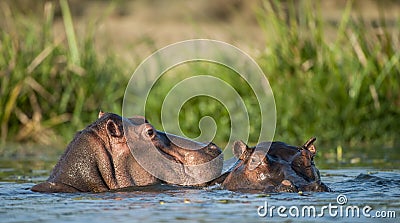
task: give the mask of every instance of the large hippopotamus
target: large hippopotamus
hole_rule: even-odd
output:
[[[247,192],[287,192],[310,191],[320,192],[332,190],[322,182],[321,183],[320,174],[314,163],[313,159],[316,153],[316,149],[314,145],[315,138],[311,138],[303,146],[299,147],[288,145],[282,142],[263,142],[254,147],[250,147],[241,141],[236,141],[233,146],[233,153],[239,160],[221,177],[217,181],[221,182],[222,187],[229,190]]]
[[[100,112],[96,121],[77,133],[52,171],[47,181],[33,186],[30,190],[38,192],[101,192],[133,186],[143,186],[164,183],[187,185],[202,183],[202,181],[195,181],[192,179],[203,179],[207,181],[221,175],[223,160],[221,149],[212,143],[203,144],[170,134],[158,131],[143,117],[124,118],[116,114]],[[147,166],[159,166],[157,173],[162,179],[150,172],[134,156],[131,150],[140,155],[142,161],[149,162]],[[171,162],[158,163],[154,156],[160,156]],[[194,168],[207,162],[207,168]]]

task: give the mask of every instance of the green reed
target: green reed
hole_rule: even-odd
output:
[[[120,106],[128,78],[122,71],[115,57],[111,55],[107,55],[100,58],[95,51],[93,29],[89,29],[83,38],[78,38],[75,34],[72,20],[66,1],[61,1],[62,14],[64,21],[65,33],[55,34],[53,28],[54,6],[51,2],[45,5],[43,18],[32,16],[25,17],[3,2],[1,14],[3,21],[0,37],[0,72],[1,84],[0,97],[1,111],[0,115],[1,133],[1,141],[24,141],[50,144],[61,141],[68,141],[76,131],[96,119],[99,110],[121,112]]]
[[[259,8],[258,15],[259,23],[265,31],[265,51],[259,60],[261,65],[270,81],[276,99],[278,118],[276,138],[290,141],[294,139],[300,140],[315,135],[323,142],[335,145],[342,145],[359,146],[369,144],[392,146],[399,143],[400,132],[397,130],[400,123],[400,37],[399,33],[400,21],[398,17],[394,27],[388,27],[382,14],[380,21],[374,21],[377,25],[351,14],[353,1],[349,1],[338,24],[333,24],[334,32],[328,35],[327,29],[330,25],[328,21],[324,21],[317,3],[312,1],[300,1],[299,7],[295,9],[292,4],[285,8],[279,1],[264,1],[263,8]]]
[[[350,0],[338,24],[331,24],[323,19],[322,13],[315,1],[300,1],[297,8],[291,0],[284,5],[278,1],[263,1],[263,5],[256,10],[258,21],[265,34],[265,49],[258,49],[261,53],[249,52],[257,61],[266,75],[273,89],[277,107],[277,125],[275,139],[298,145],[312,136],[318,137],[320,143],[334,147],[347,146],[380,145],[392,147],[399,145],[400,107],[400,22],[398,17],[395,24],[388,25],[383,17],[374,23],[354,16]],[[82,37],[76,34],[66,0],[60,3],[66,34],[56,35],[53,29],[54,5],[46,3],[43,18],[27,17],[3,3],[0,11],[2,20],[0,35],[0,107],[1,141],[21,141],[51,143],[61,139],[64,143],[72,138],[73,133],[95,120],[99,109],[120,113],[124,91],[129,79],[130,64],[125,64],[118,61],[112,52],[99,56],[94,47],[95,32],[90,27]],[[199,135],[198,122],[203,115],[215,116],[218,128],[217,142],[225,142],[229,139],[230,127],[227,111],[217,102],[199,98],[188,101],[179,117],[182,131],[193,137]],[[160,129],[160,105],[159,101],[177,80],[172,77],[158,83],[147,104],[148,119]],[[219,68],[220,77],[232,85],[244,99],[250,113],[259,114],[257,102],[246,84],[224,68]],[[256,142],[259,130],[260,115],[253,115],[250,142]],[[202,73],[202,67],[192,73]],[[177,78],[184,78],[184,71]]]

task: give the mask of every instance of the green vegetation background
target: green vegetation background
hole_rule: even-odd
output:
[[[313,136],[317,136],[320,142],[335,150],[342,147],[361,147],[365,146],[398,147],[400,135],[400,18],[389,25],[384,18],[372,22],[351,16],[352,5],[350,0],[338,22],[333,39],[327,37],[326,28],[330,24],[321,17],[322,12],[314,1],[303,1],[299,4],[281,4],[277,1],[263,1],[255,11],[260,28],[265,31],[265,49],[260,49],[256,52],[248,52],[258,63],[266,75],[273,89],[277,108],[277,122],[275,139],[293,144],[302,142]],[[114,52],[99,56],[95,46],[95,31],[96,21],[88,25],[84,36],[78,36],[74,31],[74,23],[66,1],[60,0],[60,7],[66,35],[61,38],[53,33],[54,3],[45,3],[43,15],[24,16],[17,6],[2,2],[0,40],[0,109],[1,143],[12,142],[24,143],[29,142],[43,144],[68,143],[76,132],[95,120],[100,109],[120,114],[124,91],[134,67],[138,65],[139,60],[134,64],[118,60]],[[228,139],[230,133],[228,112],[216,101],[200,97],[186,103],[180,115],[180,126],[190,137],[199,134],[198,121],[205,115],[214,116],[218,126],[216,142],[224,144]],[[260,120],[257,102],[245,83],[225,68],[216,67],[215,73],[232,85],[244,99],[252,116],[250,142],[257,142]],[[183,69],[182,73],[163,78],[153,91],[147,109],[153,112],[145,115],[158,128],[162,127],[159,123],[161,100],[172,85],[184,77],[187,70]],[[192,73],[201,73],[204,66]],[[149,55],[139,55],[142,59]]]

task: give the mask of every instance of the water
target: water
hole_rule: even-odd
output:
[[[48,194],[35,193],[28,190],[34,183],[24,182],[0,182],[0,207],[1,222],[91,222],[221,222],[265,222],[275,220],[285,220],[289,222],[308,221],[317,221],[331,222],[339,220],[362,222],[370,221],[391,222],[398,220],[400,212],[400,171],[369,171],[358,169],[347,169],[345,170],[326,170],[322,171],[324,181],[332,187],[336,192],[328,193],[304,193],[303,195],[287,193],[275,194],[251,194],[237,193],[219,189],[217,187],[197,189],[170,187],[163,188],[153,187],[141,190],[102,193]],[[347,203],[341,206],[345,207],[357,205],[360,209],[360,218],[346,218],[343,211],[341,216],[338,208],[336,218],[326,210],[323,217],[290,217],[288,210],[293,206],[297,207],[301,213],[302,207],[313,205],[316,209],[316,215],[320,214],[322,206],[334,205],[338,206],[337,196],[341,194],[347,197]],[[259,216],[257,210],[259,206],[265,206],[266,201],[268,205],[268,209],[272,206],[286,206],[288,218],[281,218],[276,211],[263,218]],[[397,219],[392,218],[380,219],[363,217],[361,210],[366,204],[373,209],[368,213],[374,216],[379,211],[395,211]]]
[[[222,189],[217,186],[199,189],[165,186],[134,188],[125,191],[101,193],[45,194],[31,192],[29,188],[37,182],[45,181],[60,154],[54,153],[49,155],[26,154],[21,157],[14,154],[3,155],[0,161],[0,222],[132,222],[269,222],[274,221],[297,222],[334,222],[338,220],[349,222],[399,222],[400,214],[400,170],[394,169],[384,170],[378,167],[367,168],[363,167],[321,170],[322,180],[336,192],[328,193],[305,193],[301,194],[293,193],[251,194],[231,192]],[[348,208],[359,208],[360,217],[346,217],[346,210]],[[365,217],[361,211],[367,206],[371,207],[370,217]],[[382,214],[391,215],[395,214],[395,218],[374,218],[378,213]],[[307,207],[315,208],[315,216],[308,217]],[[277,210],[280,205],[283,212],[288,217],[279,217]],[[340,199],[347,198],[347,203],[339,205],[337,199],[340,194]],[[292,217],[291,214],[297,215],[295,210],[299,210],[299,217]],[[260,218],[258,210],[267,216]],[[265,208],[266,204],[269,212],[265,213]],[[322,210],[324,216],[318,217]],[[301,217],[303,208],[305,216]],[[352,215],[351,209],[347,212]],[[331,205],[331,213],[328,212]],[[271,212],[271,206],[275,206]]]

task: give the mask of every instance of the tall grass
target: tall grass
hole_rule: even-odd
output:
[[[290,0],[284,5],[278,1],[263,1],[263,5],[256,12],[260,28],[265,31],[265,47],[260,54],[248,52],[255,57],[268,78],[273,89],[277,107],[277,126],[275,139],[292,143],[301,142],[312,136],[317,136],[324,144],[358,146],[374,144],[392,147],[399,144],[400,108],[400,20],[396,21],[394,27],[390,27],[384,18],[374,23],[353,16],[351,0],[336,27],[324,19],[316,1],[299,1],[298,7]],[[17,11],[11,9],[4,3],[1,8],[2,28],[0,32],[0,108],[1,141],[30,141],[46,143],[61,139],[68,141],[75,132],[94,120],[99,109],[119,113],[124,92],[128,79],[128,65],[120,63],[111,53],[100,58],[95,51],[94,42],[95,34],[90,28],[84,36],[76,36],[67,2],[62,0],[61,8],[65,29],[63,34],[54,34],[53,26],[54,8],[50,2],[46,5],[43,18],[25,18]],[[229,126],[229,116],[217,101],[206,101],[203,97],[189,101],[180,117],[182,130],[190,136],[196,136],[199,132],[197,122],[205,115],[215,116],[218,110],[217,126]],[[183,69],[181,74],[162,79],[155,88],[148,103],[149,119],[160,129],[160,99],[187,71]],[[246,84],[224,68],[213,71],[237,90],[253,114],[258,113],[257,103]],[[219,128],[217,141],[223,142],[228,140],[230,128]],[[252,121],[251,135],[258,135],[260,116],[255,115]],[[208,68],[197,67],[192,73],[204,73]],[[251,136],[250,141],[257,140]]]
[[[329,34],[327,27],[333,26],[328,21],[324,21],[317,1],[299,1],[298,8],[294,8],[293,2],[285,6],[278,1],[263,1],[263,7],[259,9],[258,14],[259,23],[265,31],[266,48],[259,61],[270,81],[273,89],[277,105],[278,121],[276,138],[289,139],[303,139],[315,134],[323,141],[333,144],[356,146],[371,144],[386,146],[392,146],[399,143],[400,132],[398,128],[400,124],[400,21],[398,17],[394,27],[387,26],[386,21],[382,14],[380,21],[369,21],[355,17],[352,13],[352,0],[348,3],[337,28],[334,25],[334,33]]]
[[[76,38],[72,21],[67,2],[61,1],[62,15],[64,19],[65,32],[57,33],[53,31],[54,4],[46,3],[43,18],[31,17],[25,17],[3,2],[1,14],[3,22],[3,27],[0,32],[0,70],[1,86],[0,95],[1,111],[0,115],[1,133],[1,141],[30,141],[47,144],[69,140],[75,132],[94,120],[100,109],[117,112],[121,110],[120,106],[125,88],[128,79],[113,56],[108,55],[100,59],[95,51],[94,42],[94,33],[89,29],[83,38]]]
[[[161,114],[162,99],[171,91],[173,87],[181,81],[194,76],[207,75],[215,77],[230,85],[238,94],[245,104],[249,117],[249,122],[250,126],[242,126],[243,135],[249,133],[249,142],[255,142],[258,140],[261,127],[261,113],[257,98],[252,89],[244,79],[240,75],[230,68],[215,63],[207,62],[193,62],[182,64],[163,74],[153,87],[151,92],[147,101],[146,116],[157,128],[162,129]],[[229,106],[234,109],[232,104],[237,103],[239,99],[228,93],[220,91],[219,94],[221,102],[208,96],[199,96],[192,98],[182,105],[179,115],[179,125],[185,135],[192,138],[198,137],[201,133],[199,123],[202,117],[208,116],[213,118],[216,123],[217,131],[213,141],[224,148],[231,134],[232,120],[236,120],[243,123],[244,116],[240,114],[233,114],[236,111],[228,110]],[[205,92],[207,92],[207,86],[198,86]],[[232,100],[227,100],[223,101],[224,97]],[[175,135],[179,132],[173,132]]]

